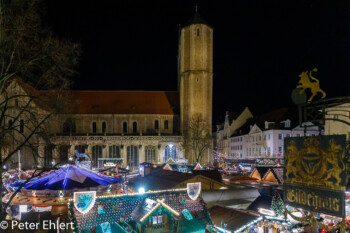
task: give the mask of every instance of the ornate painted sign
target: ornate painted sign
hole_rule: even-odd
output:
[[[344,192],[346,188],[345,143],[346,139],[346,135],[334,135],[330,136],[305,137],[291,138],[285,138],[285,165],[284,182],[285,203],[297,207],[312,211],[320,212],[336,216],[343,217],[344,213]]]
[[[193,200],[196,200],[198,197],[201,191],[201,182],[197,182],[195,183],[187,183],[187,193],[189,197]]]
[[[74,205],[77,210],[81,213],[84,214],[89,212],[94,205],[95,204],[96,196],[96,191],[87,191],[85,192],[74,192]]]

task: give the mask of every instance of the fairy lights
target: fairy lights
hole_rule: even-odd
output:
[[[246,224],[237,230],[233,232],[235,233],[238,233],[244,231],[244,230],[252,225],[253,225],[263,220],[263,217],[258,217],[258,218],[252,221],[247,224]]]
[[[273,216],[275,216],[275,212],[271,210],[262,208],[258,208],[259,213],[266,215]]]
[[[130,193],[126,194],[114,194],[106,195],[96,196],[96,199],[106,198],[121,197],[131,196],[142,195],[141,193]],[[149,191],[145,193],[148,193],[153,194],[165,192],[174,192],[185,191],[188,189],[186,188],[182,188],[178,189],[173,189],[165,190]],[[68,202],[74,201],[73,199],[69,199]]]
[[[140,219],[140,222],[142,222],[156,209],[162,204],[158,202],[145,216]]]
[[[164,199],[160,200],[157,200],[157,204],[144,216],[140,219],[140,222],[142,222],[155,210],[160,206],[162,206],[175,215],[177,216],[181,215],[178,212],[163,202],[166,200]]]
[[[164,203],[164,199],[161,201],[157,200],[158,204],[159,203],[165,208],[174,214],[174,215],[179,216],[180,214],[175,210],[171,208],[171,207]]]

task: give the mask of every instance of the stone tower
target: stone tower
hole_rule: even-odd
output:
[[[200,115],[206,122],[211,135],[212,117],[212,106],[213,84],[213,30],[197,12],[195,14],[186,24],[181,30],[180,34],[179,53],[179,75],[180,97],[180,110],[181,132],[184,133],[184,130],[192,118],[198,115]],[[187,159],[188,151],[185,147]]]

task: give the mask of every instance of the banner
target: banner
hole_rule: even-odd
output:
[[[346,135],[333,135],[331,136],[299,137],[285,138],[284,144],[285,154],[284,191],[285,203],[295,207],[299,207],[311,211],[319,212],[336,216],[343,217],[344,213],[346,182],[346,166],[345,155]]]

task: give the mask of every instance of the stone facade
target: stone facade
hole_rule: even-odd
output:
[[[197,20],[199,16],[197,12],[191,23],[181,29],[179,56],[180,64],[179,74],[180,88],[179,92],[155,91],[71,91],[64,93],[70,101],[70,106],[65,113],[59,113],[51,117],[44,125],[45,133],[50,136],[44,140],[37,136],[33,137],[39,157],[37,164],[27,162],[23,168],[29,169],[35,165],[48,166],[70,160],[74,160],[75,150],[86,153],[90,156],[94,167],[99,166],[99,161],[104,158],[123,159],[125,165],[135,170],[141,162],[164,163],[169,159],[186,161],[190,156],[191,152],[190,148],[182,148],[183,137],[182,133],[192,116],[200,113],[210,127],[212,123],[213,53],[213,29],[201,20]],[[32,95],[28,90],[34,91],[37,96],[44,95],[42,91],[36,90],[23,83],[14,92]],[[48,114],[40,104],[33,103],[33,107],[44,113]],[[30,155],[22,149],[22,157],[29,159]]]
[[[213,83],[213,29],[205,24],[192,24],[181,29],[180,53],[181,57],[180,62],[180,106],[181,122],[183,123],[181,126],[181,132],[186,127],[186,123],[190,121],[193,116],[200,114],[209,125],[212,125],[212,105]]]

